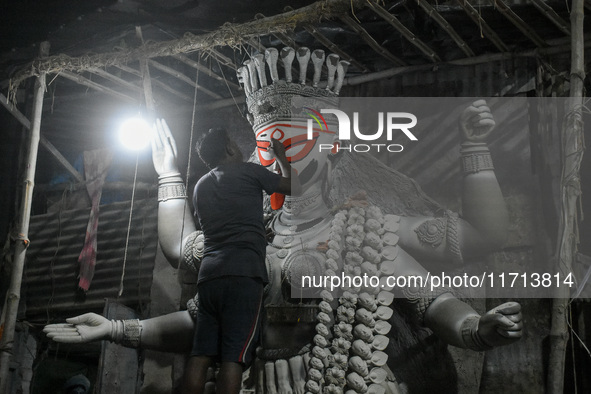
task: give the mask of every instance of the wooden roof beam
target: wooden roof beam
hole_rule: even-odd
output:
[[[369,72],[370,70],[361,63],[340,48],[329,39],[316,29],[314,25],[310,23],[302,22],[300,25],[310,34],[323,45],[333,53],[337,54],[343,60],[345,60],[362,72]],[[289,6],[284,8],[284,12],[294,12],[293,8]]]
[[[317,40],[323,45],[331,52],[336,54],[340,56],[341,60],[346,60],[354,66],[359,70],[365,73],[370,71],[368,68],[341,49],[329,39],[317,30],[316,27],[311,24],[302,24],[302,27],[307,31]]]
[[[398,20],[395,16],[391,14],[374,0],[368,0],[366,4],[370,8],[378,15],[390,24],[404,37],[413,45],[416,47],[433,62],[439,62],[441,60],[434,50],[421,40],[411,31]]]
[[[418,0],[418,5],[426,12],[428,16],[436,22],[452,39],[465,54],[469,57],[475,56],[474,52],[471,49],[467,44],[440,13],[425,0]]]
[[[206,94],[216,99],[222,99],[223,97],[218,94],[207,89],[195,82],[185,75],[170,67],[164,65],[151,59],[147,61],[149,65],[186,83],[202,91]]]
[[[275,32],[271,34],[276,37],[278,39],[283,43],[283,45],[293,48],[296,50],[300,47],[299,46],[292,38],[281,32]],[[266,16],[261,13],[257,13],[254,18],[258,20],[258,19],[262,19]]]
[[[227,84],[227,85],[236,90],[241,90],[240,86],[231,81],[227,80],[227,79],[220,76],[215,73],[209,68],[192,59],[185,55],[181,54],[179,54],[172,56],[175,58],[195,69],[200,71],[206,73],[207,76]]]
[[[408,64],[398,57],[394,55],[389,51],[378,43],[361,25],[348,15],[343,15],[339,17],[339,18],[361,37],[374,51],[391,62],[396,65],[401,66],[407,65]]]
[[[90,68],[88,71],[93,74],[97,75],[105,79],[109,80],[135,92],[140,92],[143,90],[136,85],[104,70],[99,68]]]
[[[108,94],[114,97],[127,102],[137,103],[136,99],[114,90],[110,88],[106,87],[83,76],[66,70],[62,70],[57,74],[60,76],[73,81],[81,85],[86,86],[93,89],[103,93]]]
[[[500,38],[496,33],[484,20],[480,15],[478,11],[466,0],[456,0],[457,2],[474,22],[481,30],[482,34],[486,37],[502,52],[509,52],[509,48],[507,46]]]
[[[516,27],[529,39],[538,47],[545,47],[549,45],[535,32],[535,30],[525,23],[510,7],[505,4],[503,0],[489,0],[496,8],[500,12]]]
[[[566,21],[555,12],[552,7],[542,0],[531,0],[534,6],[545,16],[561,31],[566,35],[569,36],[571,35],[571,28],[570,23]]]
[[[193,103],[194,99],[185,94],[176,90],[155,78],[152,78],[152,84],[157,87],[166,91],[188,102]],[[140,77],[141,75],[139,71],[131,67],[123,65],[114,66],[126,72],[136,76]]]

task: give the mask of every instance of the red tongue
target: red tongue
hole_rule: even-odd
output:
[[[285,199],[285,195],[283,194],[277,193],[273,193],[270,197],[271,208],[274,210],[278,210],[282,208]]]

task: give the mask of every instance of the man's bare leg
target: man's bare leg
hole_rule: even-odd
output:
[[[207,381],[207,376],[208,368],[212,365],[213,361],[210,357],[202,356],[191,356],[186,365],[183,379],[182,394],[203,394],[205,391],[205,385]]]
[[[235,362],[222,362],[217,378],[216,383],[216,393],[233,394],[239,394],[241,388],[242,382],[242,373],[243,371],[242,364]]]

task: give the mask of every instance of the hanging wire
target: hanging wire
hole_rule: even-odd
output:
[[[244,115],[240,107],[237,102],[235,97],[228,83],[227,78],[226,78],[221,64],[217,58],[214,58],[217,62],[221,72],[223,78],[229,92],[232,98],[237,109],[238,110],[242,117],[244,117]]]
[[[134,176],[130,208],[126,237],[123,262],[122,271],[118,295],[117,299],[122,295],[124,288],[124,281],[128,250],[129,241],[131,226],[133,212],[133,208],[135,195],[137,178],[139,158],[139,151],[136,154],[136,159]]]
[[[199,75],[199,68],[197,68],[196,73],[195,85],[194,94],[194,100],[193,104],[191,124],[189,145],[187,165],[185,184],[185,189],[188,190],[189,185],[191,162],[193,143],[194,131],[196,108],[197,104],[196,102],[198,89]],[[183,206],[183,211],[180,237],[184,238],[185,222],[184,220],[187,208],[188,200]],[[179,244],[179,256],[183,256],[183,243],[181,238],[181,242]],[[178,264],[177,271],[181,269],[181,264]]]

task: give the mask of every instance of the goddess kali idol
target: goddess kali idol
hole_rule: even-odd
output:
[[[521,306],[515,302],[504,303],[481,315],[447,289],[425,286],[383,287],[387,276],[428,276],[419,260],[439,261],[450,266],[489,252],[503,245],[509,218],[494,171],[490,153],[483,139],[496,125],[485,101],[476,101],[461,113],[459,127],[463,140],[460,150],[463,173],[462,216],[443,208],[422,193],[414,181],[381,164],[369,154],[358,154],[341,149],[335,122],[327,115],[317,124],[310,115],[322,108],[338,108],[338,97],[348,64],[336,55],[302,48],[296,50],[287,47],[279,51],[273,47],[245,62],[238,71],[256,141],[255,161],[275,172],[275,162],[267,150],[272,137],[281,141],[302,185],[303,193],[297,197],[270,196],[274,212],[269,214],[266,264],[270,282],[265,291],[265,309],[260,347],[242,388],[261,393],[382,393],[445,392],[455,392],[454,373],[445,344],[481,351],[516,342],[522,335]],[[68,324],[47,325],[47,335],[57,342],[87,342],[106,338],[126,346],[187,353],[191,348],[198,299],[192,299],[185,310],[146,320],[111,321],[92,313],[68,319]],[[197,270],[206,245],[191,216],[176,160],[176,146],[165,121],[156,122],[159,135],[152,154],[157,174],[179,174],[159,184],[160,199],[158,217],[159,240],[165,256],[174,265],[183,264]],[[376,277],[380,286],[349,286],[346,280],[337,289],[303,286],[302,278],[340,277],[351,278],[365,276]],[[313,120],[312,139],[308,138],[309,119]],[[279,78],[278,64],[282,65],[285,77]],[[323,68],[327,71],[327,80],[320,82]],[[292,75],[292,69],[299,69],[298,75]],[[313,68],[310,82],[307,70]],[[331,144],[332,149],[318,149]]]

